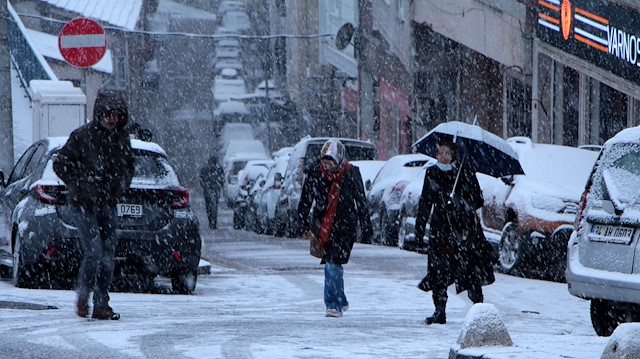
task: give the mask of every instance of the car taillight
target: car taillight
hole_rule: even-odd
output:
[[[406,187],[407,186],[409,182],[407,181],[400,181],[393,187],[393,191],[402,192],[403,192]]]
[[[55,204],[58,202],[59,190],[60,186],[52,185],[34,185],[34,189],[38,197],[42,202],[50,204]]]
[[[587,198],[589,191],[588,187],[583,193],[580,200],[579,204],[579,208],[574,225],[574,231],[579,232],[581,228],[580,227],[580,223],[582,222],[584,210],[586,207]]]
[[[176,209],[185,207],[188,204],[189,200],[189,193],[187,189],[175,189],[171,191],[176,195],[177,199],[176,197],[173,203],[172,201],[171,207]]]

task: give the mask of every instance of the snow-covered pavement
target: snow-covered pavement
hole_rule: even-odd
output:
[[[168,294],[116,293],[111,294],[111,305],[123,315],[120,321],[92,321],[75,317],[75,294],[70,291],[17,289],[9,281],[0,282],[0,357],[7,358],[52,357],[69,358],[124,358],[129,357],[180,358],[447,358],[458,337],[465,315],[472,305],[464,293],[458,297],[450,287],[446,325],[425,326],[421,321],[434,310],[430,295],[419,291],[415,286],[423,273],[402,273],[385,269],[385,260],[401,258],[411,269],[423,262],[424,256],[387,247],[356,245],[353,262],[345,267],[345,286],[351,307],[342,319],[325,318],[322,297],[323,276],[321,266],[303,250],[306,244],[298,240],[285,240],[287,245],[270,246],[283,254],[277,261],[289,259],[296,265],[307,269],[302,271],[233,269],[214,264],[210,275],[199,277],[196,293],[191,296]],[[599,358],[608,338],[599,338],[593,333],[588,315],[588,302],[569,296],[565,284],[519,278],[498,274],[495,284],[485,287],[485,300],[498,308],[515,344],[512,348],[467,349],[467,353],[486,354],[485,358]],[[237,238],[211,245],[232,257],[260,261],[270,243],[257,241],[253,234],[245,233]],[[58,307],[48,310],[6,309],[7,302],[32,303]],[[204,233],[210,242],[225,230]],[[380,259],[380,269],[370,266],[375,257]],[[160,286],[171,287],[168,282],[159,282]]]

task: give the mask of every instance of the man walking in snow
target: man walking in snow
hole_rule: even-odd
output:
[[[218,164],[217,158],[214,155],[209,158],[208,164],[200,170],[200,183],[203,189],[207,215],[210,229],[217,229],[217,216],[219,197],[223,184],[223,180],[224,174],[222,169]]]
[[[121,196],[128,188],[133,177],[134,163],[129,134],[124,128],[128,118],[126,100],[121,92],[109,91],[100,91],[96,98],[93,121],[73,131],[66,143],[58,153],[53,165],[55,173],[64,181],[69,193],[68,200],[75,214],[79,238],[82,250],[82,259],[79,271],[77,289],[77,314],[82,317],[88,316],[89,310],[88,302],[90,294],[93,290],[93,307],[92,318],[101,319],[119,319],[119,315],[109,305],[108,291],[111,284],[114,267],[114,257],[117,241],[117,219],[116,206]]]

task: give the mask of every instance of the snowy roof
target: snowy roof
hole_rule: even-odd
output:
[[[60,61],[66,61],[61,54],[58,45],[58,37],[56,36],[30,29],[26,29],[26,35],[31,41],[31,42],[43,56]],[[111,56],[111,50],[107,49],[105,54],[101,60],[90,68],[95,69],[93,70],[111,74],[113,71]]]
[[[93,19],[98,20],[123,28],[131,30],[135,29],[137,23],[141,12],[143,0],[94,0],[90,1],[82,0],[40,0],[49,4],[81,15]]]
[[[162,147],[156,143],[152,142],[148,142],[135,139],[131,139],[131,146],[133,149],[144,150],[161,154],[166,156],[166,153]],[[58,136],[56,137],[48,137],[48,149],[49,151],[53,149],[60,148],[66,143],[68,137],[64,136]]]

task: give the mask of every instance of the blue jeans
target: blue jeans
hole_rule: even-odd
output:
[[[324,294],[324,298],[326,309],[335,309],[342,311],[344,306],[348,305],[347,299],[344,293],[343,268],[340,264],[325,263],[325,273]]]
[[[100,306],[107,305],[109,300],[108,291],[112,281],[114,266],[114,258],[117,241],[117,216],[115,207],[108,207],[97,209],[88,209],[81,207],[72,207],[76,215],[76,221],[81,247],[83,252],[78,276],[77,293],[80,298],[88,298],[91,291],[94,291],[93,300],[94,306]]]

